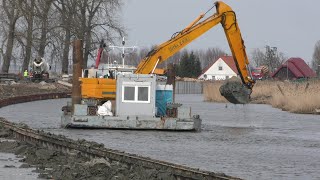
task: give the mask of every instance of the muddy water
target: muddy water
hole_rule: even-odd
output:
[[[216,172],[222,172],[230,175],[248,179],[320,179],[320,116],[291,114],[271,107],[267,105],[241,105],[221,104],[202,102],[202,95],[177,95],[176,101],[192,107],[193,113],[198,113],[203,120],[202,132],[198,133],[186,132],[137,131],[111,130],[72,130],[60,129],[60,122],[61,108],[69,99],[65,99],[25,103],[11,106],[0,109],[0,115],[14,122],[24,122],[34,128],[38,128],[53,132],[62,134],[75,139],[86,139],[103,143],[108,147],[146,156]]]
[[[17,158],[14,154],[6,153],[0,153],[0,179],[5,180],[17,180],[21,179],[26,180],[32,180],[37,179],[38,175],[37,173],[31,172],[36,169],[34,168],[20,168],[18,167],[22,165],[22,163],[18,161],[22,158]]]

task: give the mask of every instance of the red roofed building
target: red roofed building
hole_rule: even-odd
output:
[[[214,61],[205,68],[202,72],[198,79],[211,80],[223,80],[228,79],[239,74],[232,56],[221,56],[221,57]]]
[[[299,58],[291,58],[288,60],[279,67],[271,76],[272,78],[280,80],[285,80],[287,79],[292,80],[302,78],[311,78],[316,77],[316,73],[307,65],[303,59]]]

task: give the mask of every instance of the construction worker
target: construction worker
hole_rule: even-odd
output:
[[[25,80],[26,79],[28,78],[28,71],[26,69],[23,74]]]

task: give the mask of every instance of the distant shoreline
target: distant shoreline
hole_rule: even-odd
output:
[[[273,107],[281,109],[292,113],[305,114],[320,114],[320,94],[319,96],[320,88],[320,80],[312,80],[299,82],[285,81],[271,81],[257,81],[253,89],[251,96],[251,104],[268,104]],[[223,81],[213,81],[209,82],[205,82],[203,88],[204,100],[210,102],[223,102],[227,103],[227,101],[220,95],[219,88],[223,83]]]

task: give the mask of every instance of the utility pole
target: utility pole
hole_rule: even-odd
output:
[[[266,48],[266,55],[269,71],[270,69],[272,73],[274,71],[273,67],[274,69],[273,65],[275,58],[277,54],[277,47],[271,47],[267,45]]]
[[[289,71],[288,70],[288,59],[286,63],[287,73],[287,81],[289,79],[288,76]]]

